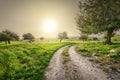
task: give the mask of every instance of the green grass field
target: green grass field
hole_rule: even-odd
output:
[[[49,62],[55,51],[61,47],[72,43],[65,42],[61,43],[54,42],[50,43],[33,43],[29,44],[31,43],[21,42],[14,42],[11,44],[7,45],[4,43],[0,43],[0,80],[44,80],[45,78],[44,74],[45,72],[46,67],[48,66]]]
[[[102,42],[94,41],[70,41],[68,42],[61,42],[63,43],[55,42],[36,42],[32,43],[24,42],[13,42],[10,44],[0,43],[0,80],[45,80],[45,78],[44,74],[47,67],[55,51],[59,49],[59,48],[63,46],[68,45],[75,43],[79,44],[78,45],[76,48],[76,51],[82,55],[88,57],[93,57],[89,60],[91,61],[100,64],[102,69],[107,72],[111,69],[115,71],[116,71],[120,70],[120,42],[115,42],[114,44],[110,45],[103,45],[103,43]],[[66,48],[63,53],[63,55],[68,56],[66,53],[68,49],[69,48]],[[112,50],[114,50],[114,52],[109,52]],[[66,57],[65,58],[66,60]]]
[[[95,42],[91,41],[93,42],[88,41],[86,42],[80,42],[78,47],[76,47],[77,52],[78,52],[82,55],[87,57],[91,59],[89,60],[96,63],[99,63],[100,64],[102,69],[106,72],[109,72],[111,69],[115,71],[119,71],[120,69],[120,42],[115,42],[111,45],[103,45],[103,43],[101,42]]]

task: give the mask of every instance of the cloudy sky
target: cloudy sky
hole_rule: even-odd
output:
[[[76,28],[75,17],[76,17],[78,12],[79,12],[78,4],[79,0],[0,0],[0,31],[7,29],[11,30],[19,34],[20,35],[30,32],[31,33],[37,38],[42,37],[40,36],[53,37],[57,37],[57,34],[60,32],[66,31],[67,32],[69,36],[79,36],[79,32]],[[55,28],[52,32],[47,31],[53,28],[48,27],[46,31],[44,28],[46,26],[42,24],[47,24],[49,25],[47,20],[49,20],[53,21],[53,24]]]

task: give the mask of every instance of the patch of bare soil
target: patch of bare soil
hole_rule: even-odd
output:
[[[47,70],[45,74],[46,78],[46,80],[65,80],[65,73],[63,67],[61,55],[63,51],[65,48],[66,47],[64,47],[60,49],[56,52],[51,60]]]
[[[74,74],[70,75],[74,77],[74,79],[68,79],[71,80],[111,80],[109,79],[108,79],[107,74],[103,72],[103,71],[96,67],[96,65],[91,63],[88,59],[76,53],[74,49],[76,47],[74,46],[73,46],[69,48],[69,53],[72,63],[71,61],[72,65],[70,63],[70,66],[68,63],[68,67],[69,66],[71,67],[71,71],[70,72]]]

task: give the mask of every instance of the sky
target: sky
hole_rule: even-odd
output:
[[[79,0],[0,0],[0,31],[7,29],[12,31],[15,32],[21,36],[25,33],[31,33],[37,38],[41,37],[52,38],[56,38],[58,33],[61,32],[67,32],[69,37],[78,36],[79,36],[79,31],[77,29],[76,25],[75,18],[79,12],[78,3],[79,5]],[[49,20],[54,21],[55,30],[52,32],[46,32],[51,29],[53,28],[48,27],[46,31],[44,28],[44,24],[47,24],[48,19]]]

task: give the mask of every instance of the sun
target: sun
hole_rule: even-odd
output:
[[[43,24],[43,31],[48,33],[52,33],[56,31],[56,21],[52,19],[48,19],[44,21]]]

